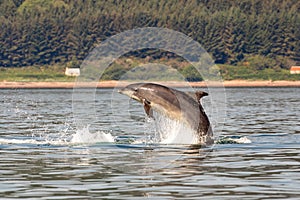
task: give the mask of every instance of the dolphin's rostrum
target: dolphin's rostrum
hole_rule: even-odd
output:
[[[136,100],[144,105],[144,110],[148,116],[152,117],[152,109],[159,113],[161,113],[170,118],[176,120],[181,121],[189,126],[194,131],[197,136],[199,143],[205,145],[213,143],[212,135],[213,135],[210,123],[208,118],[201,104],[200,100],[203,96],[207,96],[208,94],[202,91],[198,91],[194,93],[190,92],[184,92],[161,85],[152,83],[134,83],[136,84],[131,84],[118,91],[122,94],[124,94],[135,100]]]

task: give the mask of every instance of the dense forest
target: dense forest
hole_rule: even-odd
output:
[[[216,63],[234,65],[239,63],[258,62],[262,68],[287,68],[294,64],[300,64],[300,0],[212,0],[138,0],[134,1],[126,0],[0,0],[0,67],[17,67],[39,65],[51,65],[59,63],[66,63],[74,59],[83,60],[93,47],[99,44],[108,37],[126,30],[141,27],[163,27],[182,32],[200,43],[212,56]],[[152,51],[147,54],[159,58],[164,53],[157,51]],[[132,52],[138,56],[143,57],[146,52]]]

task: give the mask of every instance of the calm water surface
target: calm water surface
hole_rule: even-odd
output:
[[[146,138],[155,132],[147,121],[140,105],[121,95],[112,96],[112,90],[108,89],[97,90],[96,105],[90,104],[95,113],[86,112],[75,116],[72,110],[72,90],[40,90],[36,89],[24,90],[0,90],[1,97],[0,118],[0,195],[1,199],[118,199],[300,199],[300,88],[226,88],[227,104],[225,126],[215,126],[215,134],[219,136],[246,136],[253,143],[239,144],[216,144],[211,147],[199,149],[184,145],[170,145],[145,144],[129,145],[112,142],[116,138]],[[90,124],[88,128],[78,126],[78,115]],[[209,108],[205,107],[209,115]]]

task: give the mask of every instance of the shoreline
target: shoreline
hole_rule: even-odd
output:
[[[90,82],[85,83],[69,82],[8,82],[4,81],[0,83],[0,89],[61,89],[68,88],[70,89],[75,87],[90,88],[109,88],[122,87],[135,82],[119,81],[112,81]],[[214,82],[187,82],[167,81],[163,81],[159,82],[153,81],[155,83],[159,83],[165,85],[169,87],[190,87],[188,86],[195,87],[223,87],[227,88],[234,87],[300,87],[300,81],[259,81],[237,80],[230,80],[232,81]]]

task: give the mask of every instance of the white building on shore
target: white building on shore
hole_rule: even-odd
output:
[[[70,68],[66,67],[65,74],[67,76],[79,76],[80,74],[80,68]]]
[[[290,74],[300,74],[300,66],[292,66],[290,69]]]

